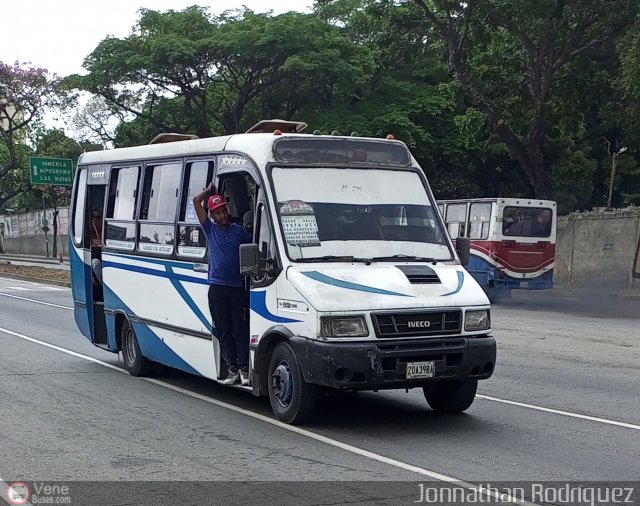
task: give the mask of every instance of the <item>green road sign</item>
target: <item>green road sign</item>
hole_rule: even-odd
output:
[[[35,185],[47,185],[72,186],[73,182],[73,161],[69,159],[47,158],[41,157],[30,157],[30,162],[31,183]]]

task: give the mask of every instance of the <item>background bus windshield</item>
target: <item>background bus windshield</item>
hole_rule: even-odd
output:
[[[275,168],[273,174],[278,211],[289,256],[292,260],[327,257],[362,258],[401,256],[425,257],[446,260],[451,259],[452,255],[420,177],[414,172],[369,169]]]

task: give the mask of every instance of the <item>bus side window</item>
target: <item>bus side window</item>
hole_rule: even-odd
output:
[[[274,259],[275,256],[273,246],[273,242],[272,238],[273,236],[268,214],[265,211],[264,204],[261,203],[259,207],[258,216],[257,242],[259,250],[260,259]]]
[[[252,287],[266,286],[271,283],[274,277],[271,273],[275,272],[276,264],[275,240],[273,236],[272,228],[269,217],[263,202],[258,205],[255,237],[258,245],[259,253],[260,265],[266,268],[272,272],[261,274],[252,280]]]
[[[179,256],[207,262],[206,254],[206,241],[196,214],[193,202],[193,197],[203,191],[213,179],[215,165],[213,160],[199,160],[186,163],[182,191],[182,196],[178,218],[178,241],[177,252]]]
[[[178,194],[182,172],[182,165],[179,161],[154,165],[146,165],[145,170],[143,192],[140,215],[139,236],[138,247],[140,251],[153,254],[169,255],[173,253],[175,241],[175,226],[174,222],[178,203]]]
[[[454,239],[460,236],[467,236],[467,204],[464,203],[460,204],[448,204],[446,210],[446,216],[445,221],[451,238]]]
[[[103,231],[106,246],[113,248],[131,251],[135,248],[135,233],[136,229],[135,218],[135,211],[137,203],[138,183],[140,169],[139,165],[112,169],[107,204],[106,231]]]
[[[491,210],[491,203],[472,203],[470,207],[469,236],[470,239],[488,239]]]

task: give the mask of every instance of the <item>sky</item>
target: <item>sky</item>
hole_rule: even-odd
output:
[[[194,4],[209,8],[211,14],[218,14],[226,10],[240,8],[244,5],[256,12],[266,12],[271,10],[276,14],[293,10],[300,11],[311,11],[313,0],[127,0],[3,0],[2,5],[2,21],[0,31],[0,61],[12,65],[15,61],[29,62],[61,77],[76,73],[84,73],[81,62],[106,36],[125,37],[136,22],[138,9],[147,8],[160,11],[181,10]]]

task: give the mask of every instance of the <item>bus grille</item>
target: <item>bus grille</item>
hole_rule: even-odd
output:
[[[372,316],[377,338],[415,337],[437,335],[452,335],[461,333],[462,310],[448,310],[446,311],[422,312],[396,313],[384,313],[372,314]]]

